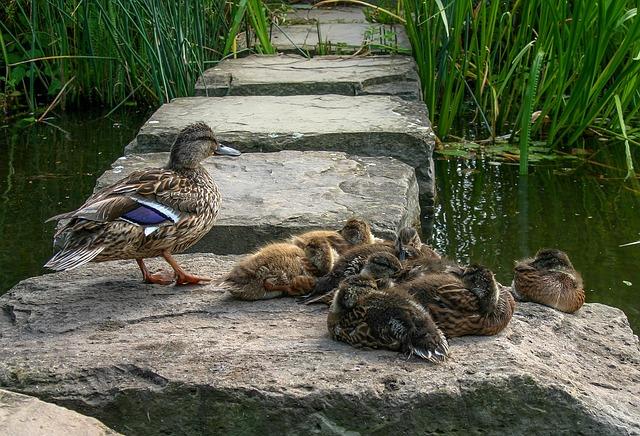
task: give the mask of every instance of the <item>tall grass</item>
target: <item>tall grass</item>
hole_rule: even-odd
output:
[[[540,115],[531,127],[531,135],[547,141],[556,148],[574,145],[588,133],[620,136],[614,95],[619,95],[621,109],[627,120],[638,119],[640,107],[640,18],[638,11],[640,0],[556,1],[403,0],[406,27],[419,68],[425,98],[439,136],[446,139],[451,133],[454,120],[477,118],[483,127],[482,137],[495,138],[501,135],[523,134],[520,121],[525,119],[527,110],[536,112]],[[546,53],[541,61],[537,88],[532,96],[527,96],[526,92],[537,53]],[[638,146],[640,130],[625,133]]]
[[[228,31],[228,6],[224,0],[76,0],[9,0],[0,11],[0,43],[2,47],[0,59],[0,92],[8,96],[23,96],[34,111],[39,101],[50,101],[57,96],[60,104],[69,105],[90,102],[114,107],[129,101],[140,101],[158,104],[178,96],[191,95],[197,78],[207,62],[220,59],[224,48],[224,36]]]

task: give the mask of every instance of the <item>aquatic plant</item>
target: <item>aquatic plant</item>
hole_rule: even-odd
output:
[[[10,0],[0,8],[0,93],[17,98],[24,97],[32,112],[40,102],[56,99],[64,107],[87,101],[114,107],[134,101],[161,103],[178,96],[192,95],[195,82],[207,63],[221,58],[225,41],[223,36],[229,32],[228,5],[224,0],[136,0],[84,1],[48,0],[44,1]]]

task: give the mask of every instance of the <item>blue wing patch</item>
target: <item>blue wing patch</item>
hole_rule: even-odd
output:
[[[163,214],[159,211],[145,205],[141,205],[136,208],[122,215],[121,218],[129,222],[141,225],[156,225],[172,219]]]

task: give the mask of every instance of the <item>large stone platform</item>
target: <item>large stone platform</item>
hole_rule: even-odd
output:
[[[354,57],[350,56],[318,56],[310,59],[297,55],[281,55],[271,56],[252,55],[242,58],[225,60],[213,68],[207,69],[195,84],[195,94],[199,96],[210,96],[271,95],[275,96],[290,95],[319,95],[323,94],[358,95],[395,95],[410,100],[421,100],[420,84],[415,63],[411,57],[399,56]]]
[[[344,153],[312,151],[283,151],[276,153],[249,153],[236,158],[222,157],[209,158],[203,163],[217,183],[223,195],[223,204],[215,228],[193,247],[192,251],[225,254],[246,253],[263,243],[304,231],[320,228],[339,229],[346,220],[354,216],[362,217],[371,223],[374,233],[380,237],[393,238],[396,231],[405,226],[419,226],[420,207],[418,203],[418,188],[413,168],[392,158],[350,157]],[[167,163],[169,153],[153,153],[141,155],[129,155],[121,158],[98,180],[97,189],[114,182],[132,171],[150,167],[160,167]]]
[[[142,153],[169,150],[180,129],[193,122],[202,121],[210,125],[221,141],[226,142],[244,152],[271,152],[285,149],[342,151],[359,156],[392,156],[416,168],[421,195],[433,195],[434,189],[432,152],[434,145],[434,136],[428,119],[425,104],[417,101],[407,101],[395,96],[357,96],[323,95],[317,96],[280,96],[202,97],[179,98],[159,108],[142,127],[134,140],[126,149],[127,153]]]
[[[127,434],[367,434],[542,434],[623,435],[640,433],[640,354],[637,340],[621,310],[598,304],[587,304],[573,316],[531,303],[519,305],[510,326],[496,337],[469,337],[450,340],[451,358],[438,366],[390,352],[360,350],[330,340],[326,331],[326,307],[297,305],[290,298],[252,303],[231,300],[214,285],[191,287],[164,287],[142,284],[134,261],[89,265],[73,271],[24,280],[0,300],[0,375],[1,386],[24,392],[98,418],[111,427]],[[237,256],[183,255],[177,258],[191,271],[218,277],[230,268]],[[162,264],[155,260],[152,269]]]

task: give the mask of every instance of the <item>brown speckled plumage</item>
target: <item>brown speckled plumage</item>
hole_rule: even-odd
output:
[[[445,337],[432,320],[428,312],[407,293],[400,289],[377,290],[375,281],[358,275],[349,277],[341,282],[331,305],[327,321],[327,327],[332,338],[349,344],[356,347],[377,348],[384,348],[423,358],[436,363],[445,360],[448,353],[448,344]]]
[[[440,272],[423,274],[418,278],[400,285],[404,289],[416,298],[422,305],[428,309],[435,322],[448,338],[469,335],[494,335],[506,327],[510,321],[515,309],[515,302],[509,291],[500,286],[495,280],[492,272],[486,268],[478,265],[472,265],[463,269],[463,274]]]
[[[135,172],[94,194],[77,210],[50,218],[57,220],[69,220],[55,235],[53,244],[61,250],[44,266],[56,270],[72,269],[91,261],[97,262],[122,259],[136,259],[147,282],[167,284],[172,281],[170,277],[150,274],[142,262],[144,258],[163,256],[174,269],[177,284],[196,283],[207,279],[189,275],[178,266],[171,254],[185,250],[194,244],[212,228],[220,208],[221,196],[216,184],[200,163],[203,159],[214,154],[232,154],[238,151],[219,145],[210,128],[201,122],[185,127],[178,135],[171,151],[169,162],[165,168],[153,168]]]
[[[530,301],[549,306],[561,311],[569,313],[575,312],[584,304],[585,296],[582,278],[580,274],[575,270],[566,253],[555,249],[541,249],[534,258],[525,259],[516,263],[514,270],[514,280],[512,286],[515,298],[521,301]]]

